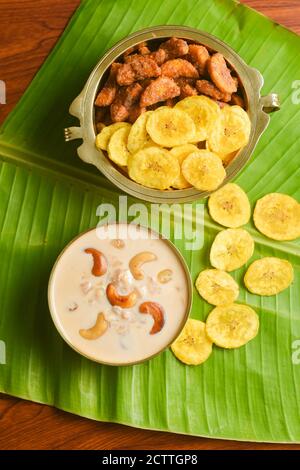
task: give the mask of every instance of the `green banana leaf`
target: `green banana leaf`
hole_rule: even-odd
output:
[[[50,405],[97,420],[124,423],[138,427],[219,438],[260,441],[300,442],[300,356],[296,350],[300,336],[300,241],[276,243],[256,233],[252,222],[247,227],[256,240],[254,259],[263,256],[279,256],[291,261],[295,270],[295,280],[290,289],[270,298],[254,296],[241,287],[239,301],[253,306],[259,314],[261,325],[259,335],[245,347],[230,351],[216,348],[207,362],[200,367],[188,367],[178,362],[169,350],[144,364],[121,368],[102,366],[85,359],[68,347],[54,328],[47,306],[47,282],[52,265],[64,245],[80,232],[97,224],[96,207],[103,202],[112,202],[118,207],[119,192],[92,167],[81,162],[76,155],[77,141],[65,145],[62,130],[76,121],[68,115],[68,106],[81,90],[93,67],[103,53],[117,41],[132,32],[151,25],[166,24],[184,24],[207,31],[226,41],[251,65],[259,69],[265,78],[264,94],[274,91],[280,94],[283,109],[274,115],[250,162],[236,180],[247,192],[252,204],[266,193],[276,191],[289,194],[300,200],[300,174],[299,165],[300,143],[300,105],[292,98],[294,81],[300,78],[299,37],[235,1],[227,0],[117,0],[87,0],[82,2],[57,45],[17,106],[3,125],[0,136],[0,220],[1,232],[0,255],[0,336],[2,353],[6,351],[6,364],[0,364],[0,391]],[[182,241],[174,241],[187,260],[194,280],[200,270],[209,265],[209,246],[220,227],[209,220],[205,208],[204,229],[204,248],[198,251],[187,251]],[[211,307],[195,293],[191,317],[204,320]],[[242,286],[243,268],[233,273]]]

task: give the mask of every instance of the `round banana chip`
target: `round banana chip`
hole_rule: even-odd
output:
[[[210,149],[218,154],[229,154],[245,146],[249,140],[251,128],[251,123],[248,114],[241,107],[234,105],[236,106],[226,106],[221,111],[221,119],[217,121],[208,138],[208,144]]]
[[[180,166],[177,160],[173,157],[169,151],[159,147],[147,147],[140,150],[134,154],[130,154],[128,161],[128,170],[130,178],[131,178],[138,183],[150,188],[159,189],[168,189],[179,176],[180,172]]]
[[[190,96],[180,101],[176,104],[175,109],[179,109],[184,111],[191,117],[194,122],[196,127],[196,131],[195,140],[190,142],[197,142],[206,140],[210,134],[211,130],[215,125],[216,121],[220,119],[221,114],[220,109],[216,102],[205,96]]]
[[[133,124],[129,133],[127,146],[130,153],[134,153],[146,146],[150,146],[155,145],[148,133],[147,134],[146,124],[149,117],[154,111],[148,111],[141,114]]]
[[[109,141],[108,146],[108,155],[111,160],[118,165],[123,167],[127,165],[128,158],[130,154],[127,148],[127,141],[130,130],[130,126],[128,127],[124,127],[120,128],[114,132]]]
[[[232,271],[241,267],[250,259],[253,254],[254,248],[254,243],[253,239],[247,231],[241,228],[239,229],[227,229],[222,231],[216,236],[211,248],[210,255],[210,259],[212,266],[218,269],[226,271]]]
[[[235,280],[226,272],[216,269],[206,269],[199,274],[195,284],[198,291],[201,296],[209,303],[215,305],[225,305],[233,303],[237,298],[239,294],[239,287]]]
[[[259,328],[259,318],[255,311],[250,306],[234,303],[227,306],[218,306],[213,309],[208,316],[206,323],[206,330],[207,334],[213,343],[220,347],[229,349],[241,347],[247,343],[257,335]]]
[[[252,293],[264,296],[269,296],[277,294],[290,286],[293,280],[293,267],[289,261],[273,257],[266,257],[255,261],[250,265],[244,277],[244,282],[248,290]]]
[[[196,128],[193,121],[188,114],[181,110],[164,106],[154,111],[149,117],[146,124],[146,128],[153,141],[158,144],[165,147],[172,147],[178,145],[183,145],[195,139]]]
[[[226,177],[226,172],[219,157],[213,153],[206,150],[199,150],[192,153],[185,158],[182,164],[181,170],[184,177],[189,183],[199,190],[210,191],[217,189]]]
[[[187,144],[185,145],[173,147],[170,151],[170,152],[173,156],[177,158],[178,162],[181,167],[183,161],[189,154],[193,152],[198,151],[198,149],[195,145],[191,144]],[[178,178],[176,178],[176,179],[172,185],[173,188],[179,189],[183,189],[191,187],[191,186],[184,177],[181,171],[180,174]]]
[[[115,123],[104,127],[101,131],[96,137],[96,147],[103,150],[107,150],[108,144],[111,137],[115,131],[121,128],[130,128],[130,124],[126,122],[117,122]]]
[[[281,241],[284,240],[294,240],[300,236],[300,204],[293,198],[287,195],[279,193],[270,193],[257,201],[254,211],[253,218],[256,228],[263,234],[272,239]]]
[[[208,337],[206,333],[205,323],[189,318],[181,333],[171,346],[171,350],[178,359],[184,363],[190,365],[198,365],[206,361],[212,352],[212,341]]]
[[[236,228],[246,224],[249,220],[251,215],[251,207],[246,193],[237,185],[233,183],[228,183],[211,195],[208,201],[208,205],[210,216],[218,223],[226,227],[232,228]]]

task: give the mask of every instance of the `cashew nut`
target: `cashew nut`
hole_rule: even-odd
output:
[[[108,323],[105,319],[103,313],[99,313],[95,324],[94,326],[88,329],[81,329],[79,330],[79,334],[84,338],[88,340],[94,340],[98,338],[104,334],[108,327]]]
[[[164,312],[163,307],[159,304],[155,302],[152,302],[148,301],[150,302],[145,302],[141,304],[139,308],[139,312],[143,314],[149,314],[153,317],[154,323],[150,332],[151,335],[154,334],[158,333],[163,328],[165,321],[164,316]]]
[[[106,293],[107,297],[112,306],[118,306],[122,308],[129,308],[133,307],[136,303],[137,299],[137,292],[133,291],[127,295],[122,295],[118,294],[115,285],[111,283],[107,285]]]
[[[107,261],[103,253],[94,248],[87,248],[84,253],[91,254],[93,258],[93,263],[92,273],[93,275],[98,277],[104,275],[107,271]]]
[[[133,276],[136,280],[141,280],[144,278],[144,274],[141,268],[144,263],[156,260],[158,258],[157,257],[154,253],[150,252],[141,252],[136,255],[130,260],[129,265],[130,270]]]
[[[161,271],[157,274],[157,278],[159,282],[163,284],[167,283],[172,279],[173,271],[170,269],[166,269]]]

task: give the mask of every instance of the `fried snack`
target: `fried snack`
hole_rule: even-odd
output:
[[[259,328],[259,318],[255,311],[250,306],[234,303],[227,306],[218,306],[213,309],[208,316],[206,323],[206,332],[211,341],[218,346],[224,348],[229,349],[241,347],[250,341],[257,335]]]
[[[198,70],[200,76],[204,75],[207,66],[207,62],[209,58],[210,57],[207,49],[203,46],[195,44],[190,44],[189,47],[189,52],[188,57]]]
[[[248,223],[251,215],[251,209],[248,197],[244,191],[237,185],[233,183],[229,183],[219,189],[210,196],[208,203],[209,212],[212,219],[221,225],[231,228],[237,228]]]
[[[219,232],[215,238],[211,247],[210,256],[211,265],[218,269],[230,272],[239,268],[245,264],[250,259],[253,254],[254,248],[254,240],[246,230],[239,228],[237,229],[227,229]]]
[[[189,183],[199,190],[210,191],[217,189],[226,177],[226,172],[219,157],[213,153],[206,150],[199,150],[192,153],[185,158],[182,164],[181,170],[184,177]]]
[[[125,122],[119,122],[112,124],[103,128],[96,138],[96,147],[99,149],[103,150],[107,150],[108,144],[111,137],[114,133],[116,131],[121,128],[126,128],[130,129],[130,124],[129,124]]]
[[[281,241],[286,240],[294,240],[300,236],[300,204],[293,198],[287,195],[279,193],[270,193],[257,201],[254,211],[253,217],[254,223],[257,229],[266,236],[272,239]]]
[[[117,92],[116,75],[118,70],[121,66],[121,64],[117,63],[113,63],[111,66],[109,76],[104,86],[97,96],[96,100],[95,101],[95,105],[99,107],[102,107],[111,105],[111,104],[115,98]]]
[[[116,79],[117,83],[121,86],[129,85],[133,83],[138,80],[141,80],[147,78],[158,77],[161,73],[161,69],[153,59],[147,55],[142,55],[136,54],[128,57],[128,62],[121,65],[117,72]]]
[[[118,165],[123,167],[127,165],[128,158],[129,156],[129,152],[127,148],[127,141],[131,126],[129,126],[120,128],[113,133],[109,141],[107,151],[108,151],[108,155],[111,160]]]
[[[115,122],[125,121],[129,116],[131,109],[137,102],[143,90],[142,86],[138,83],[134,83],[127,87],[123,87],[119,89],[116,97],[114,101],[110,106],[110,110],[112,121]]]
[[[196,96],[198,93],[194,85],[196,80],[188,78],[181,77],[175,80],[175,81],[178,86],[179,86],[180,90],[180,99],[183,99],[190,96]]]
[[[222,54],[220,53],[215,53],[209,58],[208,63],[208,72],[212,81],[221,92],[227,93],[231,94],[237,92],[237,83],[231,75],[231,73]]]
[[[203,141],[207,139],[216,123],[220,120],[221,112],[218,106],[214,101],[207,97],[203,96],[192,96],[194,97],[189,97],[182,100],[177,103],[175,109],[179,109],[185,111],[192,119],[196,127],[196,134],[194,142]]]
[[[180,167],[179,164],[170,153],[170,152],[160,147],[156,146],[157,147],[146,147],[131,155],[128,159],[128,169],[130,178],[131,178],[138,183],[150,188],[159,189],[168,189],[179,175],[180,171]]]
[[[154,142],[152,140],[147,132],[146,128],[146,124],[149,117],[154,111],[148,111],[144,113],[135,121],[130,130],[128,138],[127,147],[130,153],[134,153],[143,148],[150,145],[155,146]]]
[[[165,50],[160,48],[160,49],[149,54],[149,58],[150,56],[160,67],[167,59],[167,54]]]
[[[232,95],[228,93],[221,92],[215,85],[207,80],[197,80],[196,83],[196,87],[199,93],[203,94],[212,98],[215,100],[220,101],[226,103],[230,101]]]
[[[185,145],[177,146],[172,148],[170,152],[178,161],[181,168],[182,163],[187,156],[191,153],[192,153],[199,150],[198,149],[195,145],[191,144],[187,144]],[[181,171],[180,170],[180,174],[173,183],[171,187],[178,189],[183,189],[191,187],[191,186],[184,177]]]
[[[150,53],[150,51],[149,49],[146,41],[144,41],[140,43],[127,49],[123,54],[124,61],[126,62],[127,57],[131,54],[136,51],[138,51],[143,55]]]
[[[293,268],[290,262],[286,260],[273,257],[266,257],[255,261],[250,265],[244,277],[244,284],[251,293],[263,296],[270,296],[278,294],[287,288],[292,282],[294,277]]]
[[[237,94],[235,93],[234,92],[231,96],[231,100],[230,104],[232,105],[236,105],[241,107],[245,109],[245,103],[243,98]]]
[[[162,75],[171,78],[175,79],[180,77],[193,78],[198,78],[198,72],[194,65],[184,59],[175,59],[166,61],[161,67],[161,71]]]
[[[221,120],[215,123],[215,126],[212,130],[209,136],[208,141],[209,146],[214,152],[222,154],[228,154],[237,150],[243,147],[248,143],[251,129],[251,123],[247,112],[238,106],[225,106],[221,111]]]
[[[195,284],[198,292],[208,303],[215,305],[225,305],[233,303],[237,298],[239,294],[239,286],[231,276],[226,272],[216,269],[206,269],[199,274]]]
[[[207,337],[205,323],[189,318],[181,333],[171,346],[171,349],[175,356],[182,362],[189,365],[199,365],[206,361],[212,352],[212,341]]]
[[[174,37],[173,37],[168,40],[160,45],[158,51],[163,50],[164,50],[166,56],[165,60],[175,59],[179,57],[184,56],[189,52],[189,47],[186,41],[182,39]]]
[[[165,147],[171,147],[185,144],[195,139],[195,126],[193,121],[188,114],[176,108],[171,108],[164,106],[154,111],[149,118],[146,125],[147,131],[154,142]]]
[[[135,74],[133,69],[130,64],[125,63],[118,69],[116,77],[116,80],[119,86],[128,86],[134,83],[135,79]]]
[[[132,105],[129,110],[128,121],[133,124],[138,118],[141,114],[145,113],[148,110],[144,107],[142,107],[138,104],[134,104],[136,105]]]
[[[173,98],[180,95],[180,89],[172,78],[164,77],[162,76],[151,82],[144,90],[141,96],[140,103],[141,106],[146,107],[154,104],[158,102],[167,100],[168,99]]]

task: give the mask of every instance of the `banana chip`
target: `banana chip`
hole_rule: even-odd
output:
[[[131,154],[128,160],[128,169],[130,178],[139,183],[150,188],[161,189],[168,189],[180,175],[180,167],[178,161],[173,157],[169,151],[159,147],[147,147],[133,154]]]
[[[293,198],[287,195],[279,193],[270,193],[257,201],[254,211],[253,217],[256,228],[262,233],[268,237],[275,240],[294,240],[300,236],[300,204]]]
[[[185,144],[187,145],[177,146],[171,149],[170,152],[173,156],[177,158],[178,162],[181,167],[183,161],[189,154],[193,152],[198,151],[198,149],[195,145],[191,144]],[[179,189],[183,189],[191,187],[191,186],[184,177],[181,171],[180,174],[178,178],[176,178],[176,179],[172,185],[173,188]]]
[[[108,151],[107,150],[108,144],[110,139],[114,132],[121,128],[130,128],[130,124],[126,122],[118,122],[107,126],[105,126],[97,136],[96,139],[96,147],[100,149]]]
[[[218,269],[226,271],[232,271],[241,267],[250,259],[253,254],[254,248],[254,243],[253,239],[247,231],[243,229],[226,229],[217,234],[211,248],[210,255],[210,259],[212,266]]]
[[[290,286],[293,280],[293,267],[289,261],[273,257],[266,257],[255,261],[250,265],[244,277],[244,282],[248,290],[253,293],[264,296],[269,296],[277,294]]]
[[[131,126],[127,127],[122,127],[115,131],[112,135],[109,141],[108,146],[108,155],[111,160],[118,165],[123,167],[127,165],[128,158],[130,154],[127,148],[127,141]]]
[[[227,306],[218,306],[213,309],[208,316],[206,323],[206,330],[207,334],[213,343],[220,347],[229,349],[241,347],[247,343],[257,335],[259,328],[259,317],[253,309],[245,305],[234,303]]]
[[[218,154],[229,154],[243,147],[248,143],[251,129],[251,123],[248,114],[241,107],[234,105],[236,106],[226,106],[221,111],[221,119],[217,121],[208,138],[208,144],[210,149]]]
[[[226,177],[226,172],[219,157],[213,153],[206,150],[199,150],[192,153],[185,158],[182,164],[181,170],[184,177],[189,183],[199,190],[210,191],[217,189]]]
[[[216,269],[206,269],[199,274],[195,284],[198,291],[201,296],[209,303],[215,305],[225,305],[233,303],[237,298],[239,294],[239,286],[231,276],[226,272]]]
[[[151,138],[147,132],[146,128],[146,124],[149,117],[154,111],[148,111],[141,114],[137,119],[132,126],[128,137],[128,141],[127,146],[130,153],[134,153],[146,146],[150,146],[155,145]]]
[[[191,117],[194,122],[196,127],[196,131],[195,140],[189,142],[197,142],[206,140],[210,134],[210,133],[216,122],[220,119],[221,113],[220,109],[216,102],[207,97],[203,96],[192,96],[184,99],[180,101],[176,104],[175,109],[179,109],[184,111]]]
[[[178,359],[184,363],[190,365],[198,365],[206,361],[212,352],[212,341],[208,337],[206,333],[205,323],[193,319],[189,319],[183,329],[178,338],[173,343],[171,346],[171,350]]]
[[[249,220],[251,215],[251,207],[246,193],[237,185],[233,183],[229,183],[219,189],[211,195],[208,201],[208,205],[210,216],[218,223],[226,227],[232,228],[236,228],[246,224]]]
[[[147,131],[154,142],[165,147],[172,147],[178,145],[183,145],[195,139],[196,128],[193,121],[188,114],[181,110],[164,106],[154,111],[149,117],[146,124]]]

